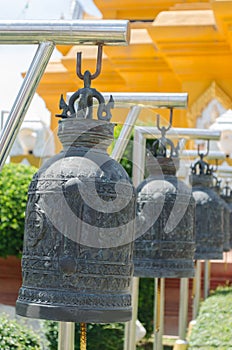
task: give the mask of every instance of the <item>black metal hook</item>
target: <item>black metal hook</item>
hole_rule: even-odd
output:
[[[162,133],[163,137],[167,131],[172,127],[173,112],[173,108],[170,108],[169,124],[168,127],[162,126],[161,128],[160,125],[160,116],[161,115],[157,114],[157,126],[158,130]]]
[[[207,146],[206,153],[200,152],[200,146],[198,143],[198,156],[202,159],[208,155],[209,153],[209,144],[210,140],[208,138],[207,142]]]
[[[102,60],[102,53],[103,51],[102,44],[98,44],[98,50],[97,57],[96,70],[94,74],[90,74],[90,79],[92,80],[99,76],[100,72],[101,72]],[[83,53],[79,52],[77,54],[76,72],[77,76],[81,79],[84,80],[84,76],[81,72],[81,58],[82,54]]]

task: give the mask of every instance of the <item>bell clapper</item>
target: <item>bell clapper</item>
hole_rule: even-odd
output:
[[[80,350],[86,350],[87,346],[87,327],[86,323],[80,323],[80,328],[81,332],[80,337]]]

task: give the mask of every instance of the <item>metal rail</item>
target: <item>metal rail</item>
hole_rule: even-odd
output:
[[[41,78],[45,70],[56,44],[63,44],[73,45],[82,44],[95,45],[100,43],[103,45],[126,45],[129,41],[129,22],[125,20],[97,20],[87,21],[83,20],[71,21],[34,21],[0,21],[0,44],[39,44],[39,46],[23,82],[22,86],[17,96],[4,127],[0,135],[0,171],[3,166],[17,135]]]
[[[105,99],[109,99],[111,94],[114,97],[115,106],[120,107],[126,107],[136,105],[141,107],[152,108],[171,108],[186,109],[188,101],[188,93],[157,93],[143,92],[133,93],[135,92],[128,93],[113,92],[109,93],[102,93]]]
[[[167,131],[166,136],[172,138],[184,138],[190,140],[212,140],[217,141],[220,139],[221,131],[213,130],[198,129],[192,128],[178,128],[172,127],[171,129]],[[159,137],[161,134],[158,128],[156,127],[136,126],[135,129],[136,130],[138,129],[139,133],[141,133],[144,137],[148,138],[152,138]]]
[[[129,43],[129,38],[130,34],[128,25],[129,25],[128,20],[74,20],[70,21],[60,20],[42,20],[38,21],[34,20],[2,20],[0,23],[0,44],[38,44],[44,41],[51,41],[56,44],[67,45],[96,45],[100,43],[104,45],[125,45]]]
[[[188,93],[161,93],[141,92],[135,93],[137,92],[130,92],[132,93],[126,92],[103,92],[102,94],[105,99],[109,100],[111,94],[113,96],[115,107],[128,107],[137,106],[143,108],[171,108],[186,109],[188,101]],[[67,101],[73,93],[73,92],[69,92],[67,95]]]

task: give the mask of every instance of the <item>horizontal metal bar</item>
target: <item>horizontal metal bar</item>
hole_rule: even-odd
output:
[[[160,93],[140,92],[136,93],[132,92],[122,93],[118,92],[114,92],[106,93],[102,93],[105,99],[109,99],[111,94],[113,96],[115,103],[116,107],[122,107],[135,105],[139,105],[140,107],[161,108],[175,108],[186,109],[188,101],[188,93]]]
[[[224,152],[218,151],[209,151],[209,152],[205,157],[204,155],[204,159],[218,160],[222,160],[226,159],[226,156]],[[184,150],[180,152],[180,158],[197,158],[199,156],[197,151],[195,150]]]
[[[129,22],[128,20],[69,20],[71,21],[61,20],[1,20],[0,23],[0,44],[37,44],[44,41],[51,41],[56,44],[69,45],[76,45],[80,44],[95,45],[99,43],[106,45],[127,45],[130,39]]]
[[[218,174],[227,174],[231,175],[232,173],[232,167],[226,166],[220,165],[222,166],[218,166],[217,171]]]
[[[173,127],[167,131],[166,135],[171,138],[177,139],[180,138],[184,138],[194,140],[212,140],[216,141],[220,140],[221,132],[222,131],[216,130],[209,130],[193,128],[175,128]],[[147,138],[155,138],[161,136],[161,132],[159,131],[157,127],[135,126],[136,131],[137,130]]]

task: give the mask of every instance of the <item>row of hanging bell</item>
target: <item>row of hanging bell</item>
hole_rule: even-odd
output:
[[[73,322],[96,323],[121,322],[129,321],[132,315],[130,286],[133,273],[133,262],[132,257],[135,228],[136,200],[135,190],[127,173],[121,165],[108,156],[107,149],[113,139],[114,124],[110,123],[113,98],[106,104],[102,95],[90,86],[92,77],[88,70],[83,75],[84,87],[73,94],[67,105],[62,96],[59,107],[63,109],[59,122],[58,135],[64,149],[45,163],[34,176],[29,187],[25,223],[24,243],[22,261],[22,271],[23,281],[16,304],[16,313],[22,316],[44,319]],[[98,101],[97,119],[93,119],[93,97]]]
[[[223,252],[227,252],[230,251],[231,248],[230,243],[230,211],[231,211],[229,206],[222,196],[221,193],[222,192],[221,185],[221,180],[220,180],[215,176],[214,175],[215,183],[213,187],[213,188],[216,192],[217,193],[222,206],[223,206],[223,230],[224,234],[223,245]]]
[[[221,191],[221,197],[224,199],[228,206],[229,212],[229,219],[230,237],[230,247],[232,250],[232,192],[227,183]]]
[[[156,140],[148,153],[146,165],[149,175],[137,188],[137,214],[139,225],[137,232],[145,232],[137,238],[135,242],[134,255],[134,275],[138,277],[177,278],[194,276],[195,227],[195,202],[191,192],[191,188],[182,181],[177,178],[176,173],[179,166],[178,147],[174,146],[173,142],[165,137],[166,131],[171,127],[172,115],[172,110],[171,108],[170,123],[169,128],[159,127],[159,115],[156,123],[161,133],[161,138]]]
[[[214,183],[213,167],[203,160],[204,154],[199,152],[200,158],[191,167],[191,173],[189,181],[192,186],[192,191],[196,204],[196,243],[195,260],[210,260],[212,259],[219,260],[223,258],[224,230],[224,205],[221,199],[215,190],[213,189]]]

